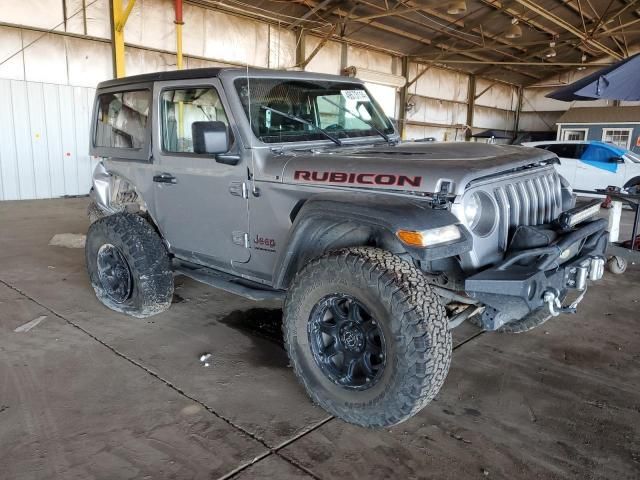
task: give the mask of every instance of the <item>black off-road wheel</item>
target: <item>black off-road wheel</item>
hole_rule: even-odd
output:
[[[289,290],[284,308],[284,333],[285,343],[294,371],[313,401],[332,414],[348,422],[367,427],[378,428],[397,424],[416,414],[434,398],[444,383],[451,360],[452,342],[445,309],[418,269],[394,254],[376,248],[358,247],[331,252],[307,264],[296,276]]]
[[[170,261],[167,251],[160,237],[151,225],[139,215],[124,213],[120,213],[100,218],[90,226],[86,239],[85,254],[88,273],[97,297],[103,304],[112,310],[140,318],[147,317],[163,312],[171,305],[174,285]]]

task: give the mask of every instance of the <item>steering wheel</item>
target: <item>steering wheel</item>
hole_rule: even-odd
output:
[[[334,123],[335,124],[328,125],[328,126],[324,128],[324,130],[329,131],[341,130],[345,128],[342,125]]]

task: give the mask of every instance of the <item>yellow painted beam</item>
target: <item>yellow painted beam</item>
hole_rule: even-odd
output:
[[[112,18],[112,43],[114,62],[114,67],[116,78],[120,78],[125,76],[125,56],[124,29],[127,21],[132,9],[135,4],[136,0],[129,0],[126,7],[123,9],[123,0],[111,0]]]

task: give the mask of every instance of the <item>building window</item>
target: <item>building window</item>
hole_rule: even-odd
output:
[[[615,129],[603,129],[603,134],[602,141],[605,142],[610,143],[625,149],[630,149],[630,144],[633,128],[617,128]]]
[[[587,139],[588,129],[562,129],[562,134],[561,141],[582,141]]]

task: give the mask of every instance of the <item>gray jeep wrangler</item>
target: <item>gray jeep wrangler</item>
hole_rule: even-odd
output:
[[[88,273],[98,299],[110,308],[139,318],[157,314],[170,307],[175,275],[183,275],[254,300],[283,299],[284,341],[293,369],[314,402],[346,421],[369,427],[391,426],[411,417],[434,398],[445,381],[452,354],[451,329],[468,319],[489,331],[524,332],[563,312],[574,312],[589,283],[602,277],[607,240],[606,221],[594,218],[598,204],[576,208],[572,190],[553,168],[558,159],[548,151],[530,148],[468,143],[400,143],[395,128],[361,82],[352,78],[308,73],[243,69],[202,69],[148,74],[103,82],[97,88],[92,126],[91,154],[101,158],[94,173],[86,254]]]

